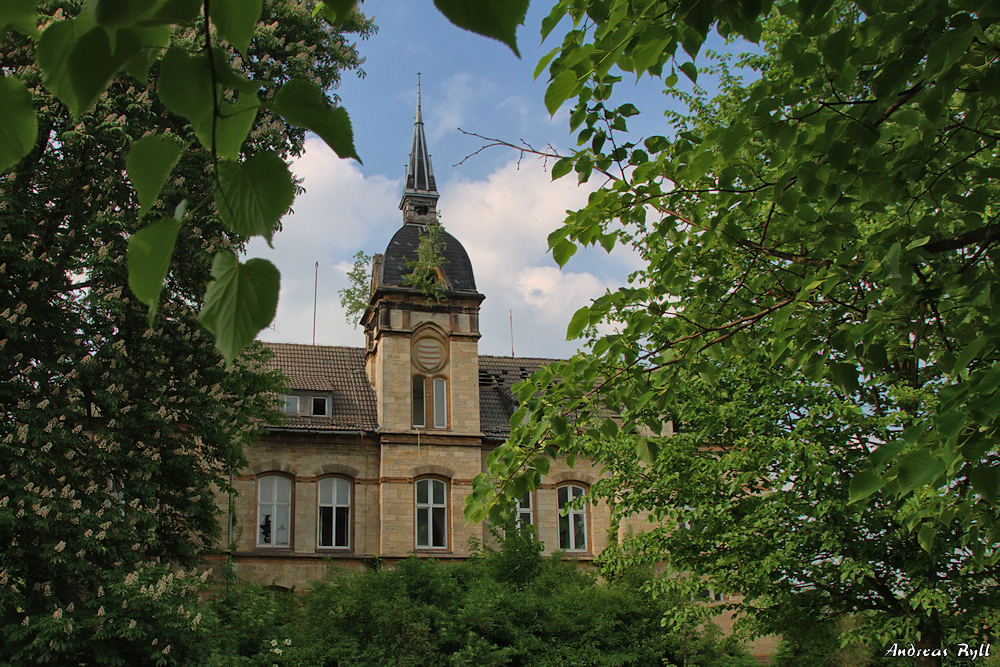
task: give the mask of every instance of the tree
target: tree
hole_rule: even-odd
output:
[[[36,1],[13,0],[0,9],[0,36],[13,30],[31,38],[33,46],[22,66],[35,61],[43,74],[43,86],[65,105],[75,121],[92,112],[106,92],[127,73],[146,88],[151,68],[157,71],[155,91],[146,90],[170,111],[189,122],[194,134],[183,142],[173,133],[149,135],[136,142],[129,154],[128,172],[142,217],[150,213],[181,158],[207,149],[211,157],[212,189],[174,209],[157,211],[160,217],[133,235],[129,244],[129,287],[146,306],[153,321],[176,246],[178,230],[188,222],[187,203],[195,210],[213,206],[225,227],[241,237],[262,236],[269,240],[293,201],[295,185],[279,150],[261,144],[251,152],[243,148],[256,118],[262,115],[317,134],[340,156],[357,158],[346,109],[331,104],[323,87],[293,68],[279,75],[265,62],[245,62],[262,12],[262,0],[92,0],[84,13],[52,13],[40,28],[36,22]],[[242,264],[230,249],[220,249],[214,258],[212,282],[204,293],[200,321],[216,335],[217,346],[229,363],[273,318],[278,296],[278,272],[271,263],[256,258]],[[0,81],[0,107],[6,122],[0,138],[0,170],[6,170],[31,154],[40,127],[30,92],[18,77],[5,74]],[[456,25],[503,41],[517,53],[514,30],[523,20],[528,0],[507,0],[486,6],[469,0],[441,0],[439,7]],[[287,0],[279,4],[322,15],[333,25],[348,25],[355,17],[353,0],[322,2]]]
[[[883,421],[874,453],[851,471],[850,502],[921,505],[906,524],[928,552],[942,558],[941,546],[956,529],[980,572],[998,565],[996,515],[1000,480],[996,445],[1000,411],[996,288],[999,226],[994,164],[999,136],[997,7],[990,2],[693,2],[633,4],[623,0],[559,1],[541,28],[546,36],[567,16],[573,27],[538,67],[551,75],[544,101],[553,114],[568,98],[576,98],[569,120],[582,148],[553,165],[554,178],[575,172],[581,181],[599,175],[606,183],[548,239],[555,260],[564,265],[579,244],[632,245],[647,263],[625,286],[578,311],[568,327],[571,339],[604,322],[614,332],[590,337],[588,353],[540,374],[519,388],[512,441],[492,456],[489,469],[504,482],[477,480],[467,516],[484,517],[496,495],[515,497],[537,482],[551,454],[592,454],[600,438],[649,428],[658,433],[675,403],[679,380],[691,372],[707,375],[766,349],[768,364],[793,370],[802,383],[825,382]],[[746,85],[732,76],[724,58],[712,61],[724,89],[718,100],[688,95],[692,113],[666,115],[675,132],[638,141],[623,134],[637,106],[610,102],[623,75],[652,76],[673,94],[680,74],[697,81],[696,59],[709,31],[760,42],[764,53],[739,59],[758,79]],[[668,442],[641,438],[635,457],[652,465]]]
[[[214,348],[215,341],[199,321],[198,306],[213,269],[213,253],[238,249],[244,241],[210,206],[193,207],[172,233],[178,256],[165,278],[151,322],[145,304],[128,290],[130,268],[123,260],[144,232],[140,205],[166,220],[185,198],[200,202],[216,188],[211,154],[204,148],[175,149],[194,140],[198,130],[147,92],[167,86],[161,70],[151,70],[149,87],[127,76],[114,79],[89,112],[77,115],[43,87],[43,72],[34,66],[35,42],[9,31],[0,58],[0,69],[29,94],[40,129],[29,154],[0,179],[0,430],[0,540],[0,627],[6,637],[4,659],[13,662],[131,664],[182,662],[199,622],[194,604],[197,580],[174,573],[173,567],[193,568],[220,537],[216,493],[228,490],[230,474],[244,465],[243,446],[254,440],[262,425],[280,419],[273,403],[280,379],[261,371],[265,350],[253,346],[228,366]],[[358,16],[335,31],[305,5],[267,2],[246,55],[226,59],[243,74],[276,79],[315,78],[323,88],[335,86],[343,71],[361,63],[349,37],[371,33],[371,23]],[[177,161],[155,204],[134,193],[127,176],[139,146],[176,152]],[[283,157],[302,151],[305,132],[264,114],[249,130],[248,154],[268,149]],[[42,35],[61,23],[85,20],[81,2],[66,0],[44,6],[43,23],[60,16]],[[172,42],[180,48],[199,36],[198,26],[175,31]]]
[[[636,516],[647,518],[648,526],[602,556],[606,572],[662,560],[668,572],[687,574],[686,578],[660,582],[665,587],[707,588],[737,595],[728,607],[740,616],[738,622],[752,635],[816,636],[817,628],[841,628],[845,637],[879,656],[893,643],[941,651],[947,638],[972,644],[989,640],[1000,603],[995,567],[982,560],[956,518],[929,531],[924,519],[936,509],[937,496],[928,490],[904,499],[888,494],[875,494],[868,503],[850,503],[849,484],[853,475],[867,466],[885,431],[885,418],[823,382],[805,383],[782,367],[769,367],[765,358],[734,361],[709,380],[694,372],[680,373],[670,415],[675,431],[650,465],[635,459],[641,436],[623,434],[595,445],[594,455],[611,473],[591,491],[614,508],[616,520]]]

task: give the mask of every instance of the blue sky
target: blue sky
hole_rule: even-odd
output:
[[[357,46],[366,59],[364,79],[349,73],[336,93],[351,117],[356,148],[364,164],[339,159],[316,138],[308,140],[306,153],[291,166],[306,187],[270,248],[253,242],[247,255],[271,258],[283,274],[277,321],[258,337],[265,340],[306,343],[312,342],[315,263],[319,263],[315,343],[361,347],[364,334],[346,323],[335,291],[344,287],[354,252],[381,253],[402,221],[398,206],[413,128],[418,71],[421,75],[423,119],[440,194],[439,207],[445,227],[465,245],[473,264],[479,291],[487,296],[481,309],[481,354],[511,354],[511,317],[516,355],[563,358],[573,353],[579,343],[565,341],[566,326],[576,309],[622,283],[640,264],[634,252],[580,251],[561,272],[547,253],[546,235],[559,226],[567,211],[582,207],[596,182],[580,187],[572,177],[552,183],[544,162],[503,148],[491,148],[472,156],[484,144],[459,130],[566,152],[575,144],[568,127],[568,104],[551,119],[543,104],[547,74],[532,78],[538,60],[561,41],[562,33],[558,27],[543,45],[540,41],[540,23],[550,6],[534,2],[518,35],[520,60],[503,44],[453,27],[428,1],[368,0],[361,7],[380,26],[377,34]],[[630,129],[642,136],[667,132],[662,112],[667,101],[657,80],[619,83],[621,99],[648,111],[635,119]]]

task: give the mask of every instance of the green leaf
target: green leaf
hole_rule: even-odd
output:
[[[986,500],[994,506],[998,506],[998,492],[1000,492],[1000,468],[989,466],[977,466],[968,471],[968,478],[975,490]]]
[[[550,83],[546,90],[544,97],[545,107],[553,117],[560,107],[577,89],[579,84],[576,73],[571,70],[564,70]]]
[[[636,454],[640,461],[649,465],[653,464],[658,455],[659,449],[658,445],[653,441],[647,438],[641,438],[636,445]]]
[[[256,118],[260,103],[259,99],[254,92],[241,93],[236,103],[221,105],[218,118],[210,114],[201,118],[194,127],[200,143],[207,148],[213,149],[222,159],[238,161],[243,143],[250,131]],[[214,120],[214,137],[213,134],[213,118]]]
[[[74,118],[78,118],[92,108],[111,80],[124,65],[142,49],[142,43],[138,33],[131,29],[115,31],[114,49],[106,31],[95,25],[89,13],[85,13],[72,20],[53,22],[42,34],[37,47],[37,61],[45,75],[45,85],[59,100],[66,104]]]
[[[246,56],[246,51],[252,38],[256,24],[260,18],[262,11],[262,0],[212,0],[210,7],[210,16],[217,29],[220,36],[231,44],[241,55]]]
[[[88,4],[88,8],[98,24],[105,27],[118,28],[132,25],[149,14],[160,4],[161,0],[94,0]]]
[[[4,0],[0,5],[0,36],[8,28],[13,27],[25,34],[33,36],[37,33],[36,22],[36,0]]]
[[[568,157],[560,159],[556,162],[552,169],[551,176],[552,180],[555,180],[569,173],[573,170],[573,159]]]
[[[155,315],[164,281],[169,267],[181,221],[173,218],[164,218],[147,226],[129,238],[127,254],[129,285],[136,297],[149,308],[148,315],[151,324]]]
[[[294,198],[294,182],[286,164],[275,152],[267,151],[258,154],[240,163],[229,161],[220,162],[218,166],[219,184],[215,199],[220,218],[234,231],[245,236],[263,235],[269,243],[279,220],[291,206]]]
[[[157,62],[163,50],[169,45],[172,33],[171,26],[160,26],[148,28],[139,28],[135,30],[142,44],[142,49],[125,65],[125,71],[145,86],[149,87],[148,73],[153,64]]]
[[[165,0],[161,6],[147,19],[141,23],[144,25],[192,25],[197,19],[202,6],[202,0]]]
[[[577,339],[590,324],[590,308],[585,306],[576,311],[571,320],[568,326],[567,333],[567,340]]]
[[[849,504],[852,504],[867,497],[881,488],[883,484],[882,477],[871,471],[865,470],[857,473],[852,477],[849,487]]]
[[[435,5],[454,25],[478,34],[498,40],[510,47],[515,54],[520,57],[516,44],[516,31],[518,26],[523,24],[529,0],[494,0],[490,2],[483,2],[479,0],[435,0]]]
[[[333,25],[340,25],[354,10],[356,6],[356,0],[325,0],[322,4],[322,11],[325,18]]]
[[[921,547],[928,553],[932,553],[933,542],[936,532],[936,525],[933,523],[925,523],[919,530],[917,539]]]
[[[697,68],[693,62],[685,62],[680,65],[679,68],[693,83],[696,83],[698,74]]]
[[[897,475],[897,480],[900,486],[900,493],[905,494],[933,481],[944,472],[944,462],[939,458],[935,457],[926,449],[917,449],[903,456],[896,465]]]
[[[354,147],[351,123],[346,110],[342,107],[331,108],[327,96],[319,87],[310,82],[302,80],[293,80],[283,86],[275,93],[274,100],[268,107],[280,115],[289,123],[316,133],[342,158],[353,158],[361,162]]]
[[[560,239],[552,249],[552,256],[561,269],[575,253],[577,249],[576,244],[566,239]]]
[[[950,439],[958,434],[964,426],[967,416],[967,412],[961,409],[957,409],[942,413],[937,415],[934,420],[935,428],[943,439]]]
[[[257,258],[242,264],[231,252],[221,252],[216,254],[212,269],[213,282],[210,283],[204,299],[205,304],[198,319],[216,335],[216,346],[228,363],[232,362],[242,349],[254,339],[258,332],[270,324],[276,312],[280,282],[280,273],[269,261]]]
[[[3,120],[0,124],[0,173],[16,164],[30,152],[35,143],[38,132],[37,119],[33,106],[31,93],[19,80],[3,76],[0,80],[0,116]]]
[[[203,118],[213,113],[213,99],[211,75],[206,65],[207,57],[203,55],[190,55],[181,48],[169,48],[161,60],[157,94],[165,106],[172,111],[188,119],[195,125]]]
[[[139,218],[146,214],[158,198],[164,183],[176,164],[182,152],[181,148],[164,135],[146,136],[133,144],[126,161],[126,170],[137,194],[140,206]]]

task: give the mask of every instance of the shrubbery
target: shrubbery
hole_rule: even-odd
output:
[[[204,663],[211,665],[259,666],[410,665],[430,666],[487,665],[684,665],[695,667],[739,667],[756,664],[734,642],[723,640],[716,627],[683,641],[660,627],[665,605],[642,590],[647,575],[635,572],[614,582],[598,584],[594,574],[556,556],[545,559],[533,534],[509,531],[500,549],[483,551],[469,561],[449,563],[411,558],[390,569],[361,573],[333,572],[326,581],[316,583],[310,592],[298,597],[250,585],[233,585],[210,603],[210,630]]]

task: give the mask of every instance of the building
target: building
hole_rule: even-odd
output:
[[[477,291],[472,264],[460,241],[443,230],[440,236],[442,261],[433,271],[443,299],[435,300],[405,282],[420,243],[438,222],[436,204],[439,197],[424,133],[419,94],[413,140],[400,207],[404,220],[383,254],[374,257],[370,307],[364,317],[365,346],[357,348],[268,343],[275,354],[272,364],[290,379],[284,399],[285,423],[271,427],[259,443],[245,451],[250,464],[233,478],[237,494],[229,510],[225,498],[219,500],[230,520],[226,537],[232,564],[243,579],[299,591],[323,576],[329,563],[360,569],[367,558],[402,559],[412,554],[443,559],[468,557],[471,541],[489,540],[487,527],[466,524],[462,511],[474,477],[483,471],[487,455],[509,435],[509,420],[516,408],[511,386],[551,360],[479,355],[479,310],[485,296]],[[600,474],[584,461],[571,468],[556,460],[538,489],[521,500],[518,517],[534,524],[547,552],[562,548],[568,557],[589,561],[606,546],[610,515],[604,504],[559,512],[569,499],[584,494]]]

